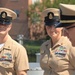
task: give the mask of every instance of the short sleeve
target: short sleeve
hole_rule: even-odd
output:
[[[71,47],[69,54],[70,65],[71,64],[75,69],[75,47]]]
[[[15,67],[16,71],[28,70],[29,69],[28,58],[27,53],[25,48],[21,47],[20,47],[18,48],[17,48],[16,52],[16,56],[15,61],[16,59],[15,63]]]

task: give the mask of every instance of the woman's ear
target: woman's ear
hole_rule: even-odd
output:
[[[64,35],[64,30],[62,26],[61,29],[62,35]]]

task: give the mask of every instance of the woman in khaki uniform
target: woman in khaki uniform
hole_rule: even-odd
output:
[[[59,18],[59,13],[58,15],[59,10],[55,8],[50,8],[46,9],[43,13],[43,15],[48,14],[45,16],[45,20],[44,20],[47,33],[51,38],[52,39],[48,40],[42,44],[40,50],[41,56],[40,65],[41,67],[44,71],[44,75],[75,75],[75,59],[74,61],[75,57],[75,48],[73,47],[72,46],[72,45],[68,38],[63,36],[62,33],[62,29],[64,28],[55,28],[55,24],[58,22]]]

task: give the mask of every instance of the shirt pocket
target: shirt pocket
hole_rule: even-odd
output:
[[[59,69],[58,68],[58,60],[55,56],[51,56],[49,59],[49,63],[48,61],[50,67],[55,70]]]
[[[69,63],[69,59],[67,55],[64,57],[58,57],[58,69],[60,70],[61,67],[61,70],[66,69],[70,66],[68,65]]]
[[[42,52],[41,50],[41,54],[40,58],[41,56],[40,60],[40,64],[43,69],[49,69],[48,63],[49,59],[49,52],[47,50],[43,50]]]
[[[1,67],[6,68],[13,68],[13,62],[5,61],[1,61],[0,64]]]
[[[4,68],[13,68],[14,62],[11,52],[12,51],[7,51],[3,52],[0,58],[0,66],[2,66]]]

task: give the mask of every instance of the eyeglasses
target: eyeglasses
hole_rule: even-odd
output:
[[[70,29],[75,27],[75,26],[71,26],[69,27],[65,27],[66,29]]]

